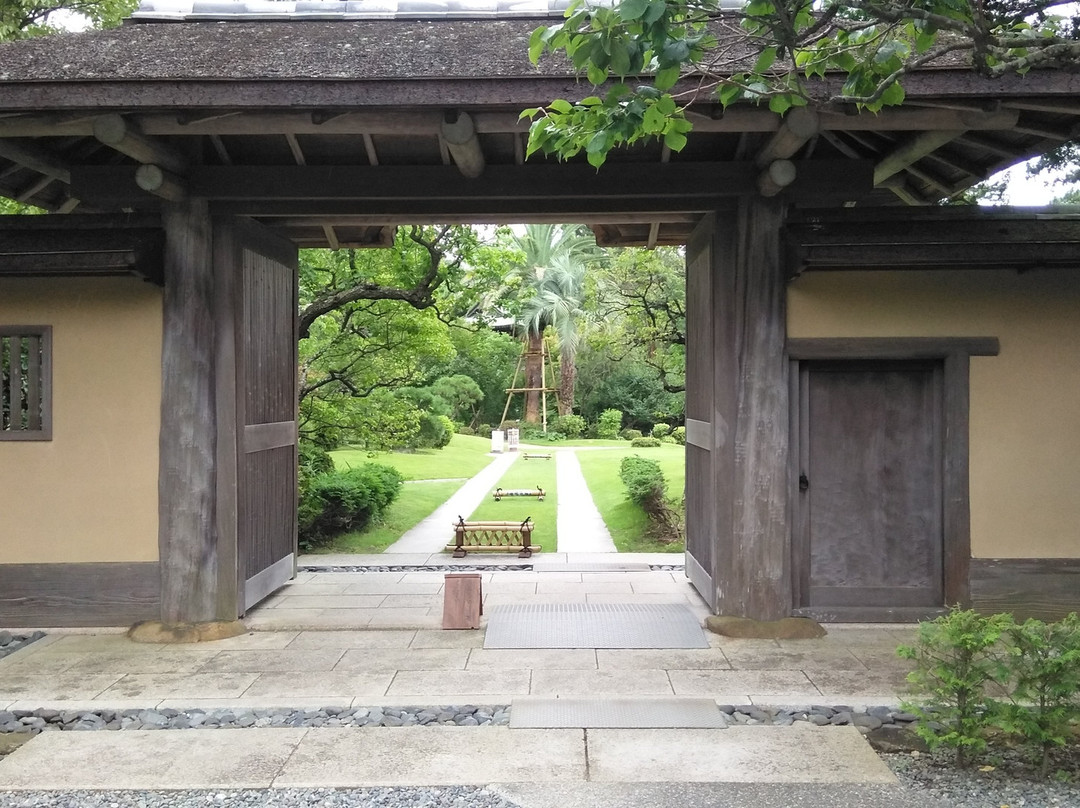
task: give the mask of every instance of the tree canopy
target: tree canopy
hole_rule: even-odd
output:
[[[1,0],[0,5],[0,41],[23,38],[57,32],[64,15],[75,15],[83,17],[94,27],[110,27],[116,25],[135,8],[138,0]]]
[[[528,149],[568,157],[585,151],[590,163],[599,168],[612,148],[655,136],[676,152],[684,147],[693,124],[684,115],[687,104],[711,96],[725,106],[745,101],[763,104],[781,114],[798,105],[839,103],[875,111],[904,101],[903,77],[924,66],[965,64],[988,79],[1038,68],[1074,67],[1080,63],[1080,16],[1073,5],[1047,0],[752,0],[733,10],[725,0],[617,0],[610,8],[574,0],[562,24],[535,29],[530,42],[530,58],[537,62],[545,52],[565,54],[594,87],[618,79],[603,95],[591,95],[574,102],[562,98],[522,114],[533,119]]]

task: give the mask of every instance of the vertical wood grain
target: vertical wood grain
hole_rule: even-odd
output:
[[[190,200],[162,205],[162,220],[166,235],[164,266],[161,424],[159,472],[159,546],[161,570],[161,619],[167,623],[211,621],[217,617],[218,560],[216,540],[216,450],[214,284],[210,218],[205,200]]]

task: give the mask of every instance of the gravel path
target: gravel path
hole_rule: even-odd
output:
[[[515,805],[482,788],[468,787],[428,787],[390,788],[383,787],[359,789],[291,789],[216,791],[22,792],[0,794],[0,803],[7,808],[206,808],[214,806],[257,806],[261,808],[341,808],[352,807],[377,808],[515,808]]]

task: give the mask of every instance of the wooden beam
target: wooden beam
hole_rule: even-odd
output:
[[[180,177],[156,165],[150,164],[144,164],[137,168],[135,174],[136,185],[143,190],[170,201],[180,201],[187,196],[185,181]]]
[[[220,161],[226,165],[232,165],[234,161],[228,151],[220,135],[209,135],[209,139]]]
[[[365,151],[368,161],[371,166],[378,166],[380,162],[372,134],[364,133],[362,137]]]
[[[120,115],[111,114],[97,117],[93,124],[93,134],[101,142],[141,163],[159,165],[167,170],[177,174],[183,174],[187,168],[187,159],[164,145],[145,136]]]
[[[331,249],[336,250],[340,248],[340,244],[336,233],[333,226],[327,224],[323,224],[322,229],[330,248]]]
[[[923,157],[955,139],[964,133],[960,130],[947,130],[943,131],[926,132],[910,139],[882,158],[874,168],[874,185],[879,185],[884,181],[916,162]]]
[[[292,133],[286,133],[285,136],[294,160],[296,164],[302,166],[306,165],[306,158],[302,150],[296,135]]]
[[[664,200],[717,200],[755,193],[758,171],[754,163],[628,163],[626,169],[599,172],[585,164],[547,164],[520,166],[488,166],[483,176],[462,184],[457,168],[433,166],[198,166],[189,171],[188,188],[191,195],[217,201],[261,200],[300,205],[322,200],[410,201],[419,204],[440,200],[515,200],[543,207],[555,207],[574,199],[633,201],[640,210],[664,210]],[[799,178],[790,190],[851,199],[870,191],[871,167],[869,162],[816,160],[797,163]],[[73,169],[73,188],[80,197],[120,205],[138,204],[146,198],[133,184],[134,167],[81,166]]]
[[[71,182],[70,166],[66,161],[51,152],[32,143],[23,143],[7,140],[0,140],[0,157],[10,160],[22,166],[67,184]]]
[[[939,193],[945,196],[950,196],[952,192],[952,187],[950,183],[938,176],[932,172],[925,170],[913,164],[905,167],[903,171],[912,177],[936,190]]]
[[[1002,103],[1002,107],[1023,111],[1032,111],[1053,114],[1080,116],[1080,103],[1064,99],[1050,99],[1046,100],[1032,99],[1023,99],[1021,100],[1007,100]]]
[[[796,107],[789,112],[778,129],[766,143],[756,156],[755,163],[759,168],[764,169],[777,160],[785,160],[791,157],[811,138],[818,133],[820,126],[819,115],[809,107]]]
[[[479,177],[485,170],[485,158],[472,120],[468,113],[455,111],[446,113],[440,125],[440,134],[461,174],[469,178]]]
[[[1055,126],[1047,124],[1030,122],[1025,119],[1012,127],[1015,131],[1055,141],[1065,142],[1076,138],[1080,132],[1080,125],[1066,126]]]
[[[789,160],[783,159],[775,159],[758,176],[757,185],[759,193],[764,197],[774,197],[795,181],[797,177],[797,170],[795,164]]]
[[[16,201],[25,203],[28,202],[35,196],[55,181],[53,177],[43,176],[17,193],[15,197]]]

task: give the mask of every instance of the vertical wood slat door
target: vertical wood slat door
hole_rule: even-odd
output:
[[[800,373],[802,430],[800,494],[804,529],[802,604],[815,616],[851,615],[850,609],[895,610],[943,606],[943,566],[941,416],[941,368],[933,363],[877,364],[849,363],[811,363]]]
[[[241,614],[295,576],[297,545],[297,250],[293,244],[250,222],[238,221],[231,224],[236,265],[233,277],[237,286],[232,297],[237,307],[235,325],[236,488],[237,604]]]
[[[707,603],[715,609],[717,597],[714,576],[714,561],[716,534],[716,484],[713,470],[715,443],[713,435],[713,420],[715,416],[715,391],[714,386],[715,346],[712,333],[713,261],[716,226],[715,215],[709,215],[699,224],[690,238],[686,252],[686,307],[687,329],[686,364],[686,547],[686,571],[691,583]]]

